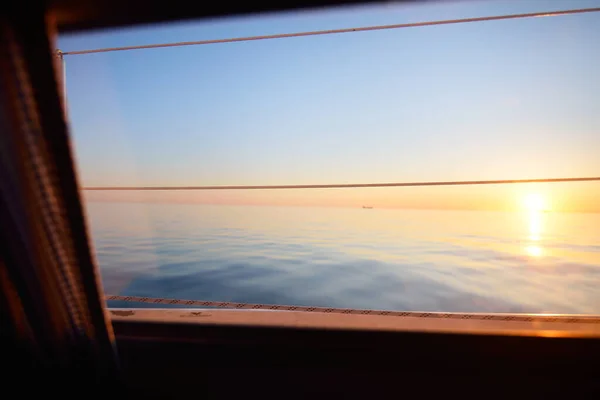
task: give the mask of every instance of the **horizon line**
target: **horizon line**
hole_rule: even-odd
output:
[[[106,203],[128,204],[165,205],[207,206],[244,207],[253,207],[316,208],[324,208],[363,209],[363,205],[359,205],[337,204],[333,205],[325,204],[284,204],[262,203],[231,203],[176,201],[154,200],[146,201],[142,200],[120,199],[85,199],[85,203]],[[507,207],[484,207],[480,208],[464,207],[450,207],[446,208],[442,207],[428,206],[423,207],[406,205],[385,205],[381,206],[372,206],[371,210],[395,210],[418,211],[467,211],[490,212],[512,212],[530,212],[525,210]],[[565,213],[569,214],[573,213],[580,214],[599,214],[600,210],[584,209],[551,209],[540,212],[546,214],[561,214]]]

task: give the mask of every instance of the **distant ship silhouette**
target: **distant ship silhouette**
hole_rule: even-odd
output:
[[[374,207],[370,206],[362,206],[363,209],[371,209]]]

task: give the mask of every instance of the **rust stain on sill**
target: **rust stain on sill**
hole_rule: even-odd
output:
[[[127,316],[131,316],[135,314],[135,312],[133,311],[122,311],[112,310],[110,311],[113,315],[125,317]]]
[[[209,314],[201,312],[189,312],[191,313],[187,313],[180,316],[183,317],[207,317],[212,315],[210,314]]]

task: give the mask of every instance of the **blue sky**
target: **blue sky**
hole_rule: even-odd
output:
[[[580,15],[503,21],[249,42],[72,56],[65,57],[69,112],[83,186],[122,185],[193,185],[326,183],[587,176],[600,176],[600,13]],[[600,1],[444,1],[418,5],[394,5],[207,21],[60,37],[57,45],[62,51],[363,26],[600,6]],[[581,190],[588,196],[594,182]]]

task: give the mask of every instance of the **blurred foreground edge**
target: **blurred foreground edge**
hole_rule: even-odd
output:
[[[292,0],[275,2],[262,0],[247,2],[197,2],[182,0],[129,0],[125,1],[111,0],[49,0],[50,10],[55,19],[59,32],[63,33],[94,29],[114,28],[142,24],[160,23],[173,21],[238,16],[246,14],[251,14],[306,10],[337,6],[352,6],[378,3],[382,4],[391,2],[368,0]],[[394,0],[396,4],[425,2],[427,0]]]

